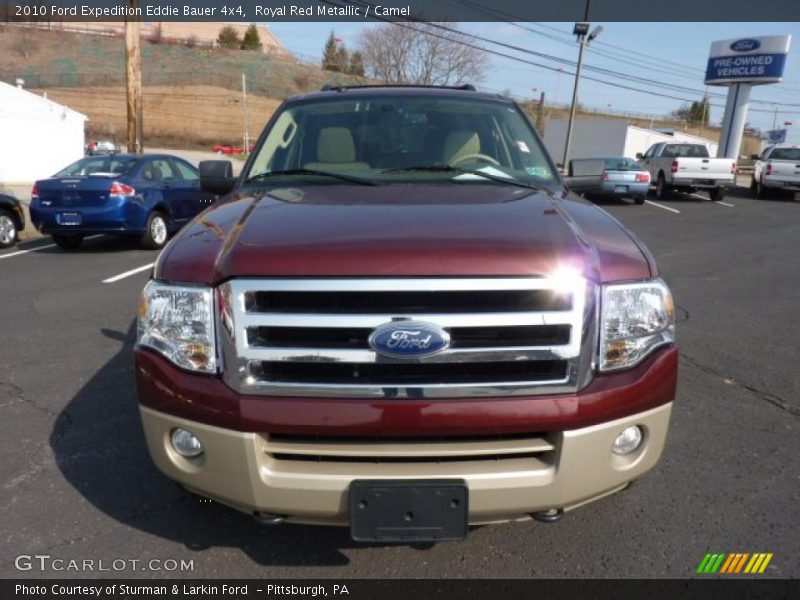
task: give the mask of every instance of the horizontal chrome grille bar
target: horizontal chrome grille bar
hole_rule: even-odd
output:
[[[451,349],[419,360],[424,364],[462,362],[460,363],[514,361],[561,360],[574,356],[575,350],[569,346],[542,346],[538,347],[527,347]],[[248,359],[258,361],[273,361],[311,363],[328,363],[333,362],[360,363],[408,364],[408,360],[383,357],[368,349],[322,349],[300,348],[274,348],[250,347],[247,353]]]
[[[568,279],[558,280],[540,277],[456,278],[413,278],[398,277],[394,278],[333,278],[313,279],[291,278],[260,280],[237,279],[233,281],[240,291],[282,291],[305,292],[340,291],[344,292],[361,291],[389,292],[394,291],[427,291],[526,290],[563,289],[566,293],[575,288],[574,283]]]
[[[435,323],[443,328],[458,327],[479,327],[529,325],[548,325],[571,324],[576,320],[573,312],[549,312],[489,313],[454,314],[416,313],[369,315],[258,313],[245,313],[240,316],[237,324],[243,327],[272,326],[330,328],[338,327],[367,328],[374,328],[389,321],[402,319],[421,320]]]

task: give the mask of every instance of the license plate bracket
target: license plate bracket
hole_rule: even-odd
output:
[[[351,530],[351,536],[355,541],[368,542],[427,542],[463,540],[468,532],[468,489],[465,481],[458,479],[438,480],[357,480],[352,482],[349,490]]]
[[[627,193],[628,191],[628,186],[626,185],[615,185],[614,189],[615,193]]]

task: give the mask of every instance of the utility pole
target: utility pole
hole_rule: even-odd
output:
[[[243,101],[242,99],[244,123],[244,133],[243,137],[244,145],[244,151],[249,152],[249,117],[247,103],[246,80],[246,74],[242,72],[242,93]]]
[[[140,41],[138,18],[134,17],[126,17],[125,28],[126,58],[126,86],[127,108],[127,138],[128,152],[139,154],[143,152],[142,137],[142,101],[141,78]],[[138,8],[139,0],[126,0],[129,9]]]
[[[545,92],[541,91],[539,103],[537,108],[537,112],[536,127],[540,135],[544,136],[544,116],[545,96]]]
[[[602,31],[602,27],[598,26],[589,34],[590,23],[588,22],[590,10],[590,4],[591,0],[587,0],[586,5],[584,22],[576,23],[572,34],[577,36],[579,44],[579,53],[569,117],[567,127],[567,132],[562,163],[563,168],[567,170],[571,142],[572,132],[578,101],[578,92],[583,63],[583,56],[586,45],[599,35]]]
[[[775,130],[777,121],[778,106],[776,104],[775,106],[773,118],[772,130]]]

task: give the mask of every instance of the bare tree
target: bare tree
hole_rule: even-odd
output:
[[[15,48],[20,55],[24,58],[28,58],[37,50],[38,46],[35,39],[35,33],[27,26],[18,27],[18,33],[15,45]]]
[[[432,23],[403,23],[385,25],[363,30],[359,40],[359,50],[362,55],[367,74],[389,84],[454,85],[484,81],[489,65],[488,56],[472,39],[457,30],[457,26],[451,23],[444,24]],[[441,29],[438,25],[443,26],[452,31]]]

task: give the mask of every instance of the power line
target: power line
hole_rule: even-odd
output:
[[[596,41],[588,49],[591,54],[605,57],[641,68],[645,68],[650,72],[655,71],[677,77],[686,77],[686,73],[690,71],[694,74],[704,74],[703,70],[643,53],[600,41]],[[658,82],[654,80],[591,65],[585,65],[586,69],[622,78],[630,81],[644,83],[667,89],[692,93],[705,96],[724,98],[725,94],[703,91],[676,84],[670,84],[666,82]],[[527,31],[570,46],[574,48],[574,42],[565,40],[553,35],[538,31],[528,25],[534,25],[556,32],[560,35],[571,37],[566,31],[541,23],[523,25],[512,20],[505,20],[506,23]],[[465,0],[457,0],[459,4],[475,9],[495,18],[502,17],[513,19],[514,15]],[[649,63],[656,61],[658,66],[644,65],[619,56],[618,52],[611,50],[597,49],[596,45],[616,49],[620,52],[645,57]],[[483,41],[500,45],[553,60],[563,62],[566,60],[542,53],[538,53],[519,47],[475,36]],[[750,102],[763,105],[800,107],[800,104],[767,99],[754,99]],[[683,73],[665,69],[663,64],[671,64],[681,69]],[[576,65],[574,61],[567,61],[572,66]]]

